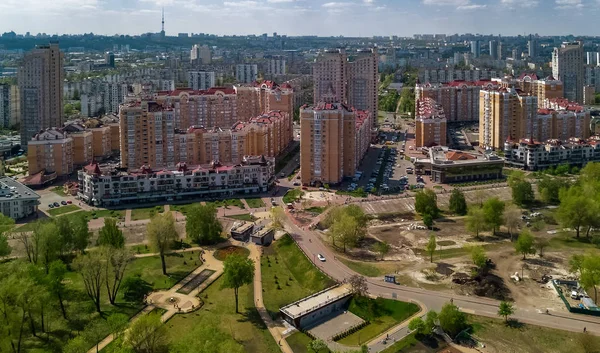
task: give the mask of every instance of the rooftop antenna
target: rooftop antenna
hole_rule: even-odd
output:
[[[164,26],[164,5],[162,8],[162,14],[161,29],[161,33],[163,34],[165,33]]]

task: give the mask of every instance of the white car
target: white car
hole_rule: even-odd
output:
[[[325,257],[321,254],[318,254],[317,257],[321,262],[325,262],[326,261]]]

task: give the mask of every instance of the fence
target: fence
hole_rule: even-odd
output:
[[[569,312],[574,313],[589,315],[596,316],[600,316],[600,309],[591,310],[593,309],[587,309],[576,307],[572,307],[569,302],[565,297],[562,288],[557,285],[558,284],[572,285],[576,284],[579,287],[579,283],[575,281],[571,281],[551,280],[552,284],[556,290]]]

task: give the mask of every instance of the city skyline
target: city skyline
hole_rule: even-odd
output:
[[[221,35],[240,34],[256,34],[277,32],[281,34],[330,36],[334,35],[357,36],[389,35],[410,36],[415,33],[475,33],[513,35],[533,33],[542,33],[548,35],[600,35],[600,30],[594,26],[594,20],[600,12],[600,1],[594,0],[351,0],[344,1],[314,0],[170,0],[57,0],[52,2],[37,0],[5,0],[0,5],[0,20],[4,25],[2,31],[60,34],[93,33],[110,35],[117,34],[137,34],[160,31],[162,7],[165,12],[165,28],[167,35],[176,35],[180,32],[189,33],[209,33]],[[490,13],[494,13],[494,21],[488,21]],[[56,21],[56,15],[69,20]],[[303,16],[303,21],[298,21],[299,16]]]

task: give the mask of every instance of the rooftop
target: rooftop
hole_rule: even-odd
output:
[[[13,179],[9,177],[0,177],[0,201],[21,200],[36,200],[40,198],[40,196],[28,187]]]
[[[350,284],[344,284],[342,285],[334,286],[314,294],[281,308],[280,311],[292,318],[297,318],[314,311],[329,304],[345,297],[351,295],[351,288]]]
[[[443,109],[441,105],[434,100],[430,98],[425,98],[423,99],[418,99],[416,103],[416,115],[417,119],[445,119],[445,114]]]
[[[482,154],[449,149],[448,147],[441,147],[433,147],[429,149],[429,161],[434,164],[447,164],[451,165],[469,164],[495,161],[502,161],[502,159],[494,154]]]

